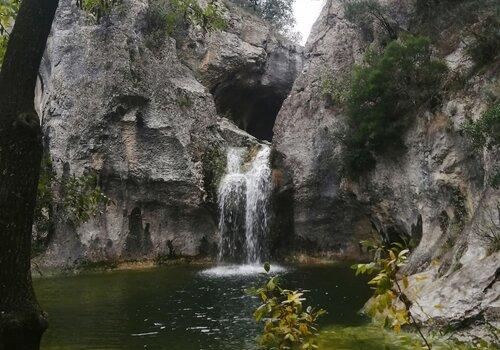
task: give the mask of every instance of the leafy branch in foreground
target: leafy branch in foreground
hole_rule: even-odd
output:
[[[374,295],[367,304],[365,309],[366,313],[376,321],[381,321],[385,327],[390,327],[398,333],[403,325],[412,325],[422,339],[427,349],[432,349],[430,345],[410,311],[412,305],[411,301],[403,291],[398,276],[399,271],[406,263],[408,255],[410,251],[403,245],[399,243],[393,243],[389,246],[370,241],[361,241],[362,246],[374,253],[374,258],[372,262],[365,264],[356,264],[351,267],[356,271],[356,275],[364,274],[371,275],[376,275],[368,283],[374,291]],[[404,290],[408,288],[409,284],[407,275],[403,275],[401,280]]]
[[[18,13],[21,1],[19,0],[0,0],[0,65],[2,64],[3,60],[7,47],[8,39],[10,34],[10,30]]]
[[[321,309],[314,309],[310,306],[303,310],[303,301],[307,300],[303,297],[305,291],[294,291],[281,288],[278,275],[270,278],[266,284],[260,288],[247,290],[247,294],[257,296],[262,303],[254,312],[253,316],[256,322],[265,321],[263,334],[260,338],[260,346],[265,349],[318,349],[314,339],[317,335],[317,319],[327,311]],[[270,266],[267,262],[264,266],[267,276],[270,270]]]

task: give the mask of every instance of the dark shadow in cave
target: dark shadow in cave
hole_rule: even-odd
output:
[[[219,114],[226,117],[231,120],[241,129],[261,140],[271,141],[273,136],[273,129],[276,117],[286,96],[282,93],[276,92],[276,90],[270,87],[261,86],[253,87],[243,87],[232,84],[216,89],[214,94],[217,110]]]

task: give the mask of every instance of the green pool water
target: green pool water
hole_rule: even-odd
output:
[[[195,266],[176,266],[140,271],[120,271],[41,279],[35,281],[35,288],[42,307],[48,312],[50,325],[42,340],[42,350],[66,349],[105,350],[152,349],[185,350],[217,349],[224,350],[256,349],[256,339],[260,330],[250,317],[258,301],[244,294],[244,289],[261,283],[265,278],[251,269],[218,269],[207,271]],[[354,277],[348,266],[344,265],[289,267],[281,273],[283,284],[290,288],[305,287],[311,291],[307,295],[309,305],[321,306],[330,312],[322,320],[323,333],[320,340],[323,349],[370,350],[414,349],[379,331],[367,326],[367,320],[357,313],[369,296],[370,292],[364,281]]]

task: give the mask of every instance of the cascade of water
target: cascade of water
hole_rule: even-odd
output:
[[[252,263],[260,263],[265,253],[265,242],[268,232],[269,201],[271,189],[271,170],[269,164],[270,146],[262,145],[260,149],[245,171],[243,169],[243,157],[246,151],[244,148],[229,148],[227,156],[227,173],[221,181],[218,193],[219,215],[219,261],[232,261]]]

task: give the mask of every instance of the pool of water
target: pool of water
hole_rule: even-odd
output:
[[[244,289],[262,283],[267,277],[258,274],[260,269],[249,267],[203,269],[195,266],[175,266],[139,271],[122,271],[40,279],[35,281],[35,288],[42,307],[49,313],[50,326],[42,339],[42,350],[65,349],[79,350],[140,349],[196,350],[207,349],[257,349],[255,341],[259,333],[259,328],[250,317],[258,301],[244,294]],[[371,294],[364,281],[354,277],[348,265],[288,267],[281,270],[283,284],[289,288],[308,288],[307,303],[314,306],[321,306],[330,312],[322,320],[323,326],[359,326],[366,322],[357,312]]]

